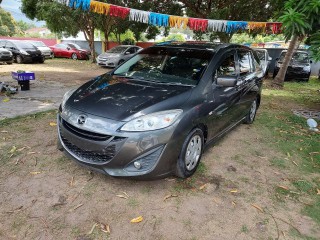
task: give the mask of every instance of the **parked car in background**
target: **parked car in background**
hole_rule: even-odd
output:
[[[257,54],[264,72],[265,72],[265,77],[269,76],[268,75],[269,70],[271,61],[272,61],[272,59],[269,55],[267,50],[266,49],[256,48],[257,49],[253,49],[255,50]]]
[[[75,60],[79,59],[84,60],[88,60],[89,58],[86,51],[79,50],[77,49],[73,49],[66,44],[56,44],[53,46],[48,47],[52,50],[53,54],[54,57],[71,58]]]
[[[8,64],[12,64],[13,62],[13,56],[12,52],[4,48],[0,48],[0,62],[6,62]]]
[[[257,110],[260,104],[263,73],[258,56],[251,48],[234,44],[206,44],[170,43],[166,45],[157,45],[143,50],[112,71],[108,72],[89,81],[77,89],[68,91],[64,96],[58,112],[58,148],[81,165],[112,176],[146,178],[161,178],[173,174],[183,178],[189,177],[196,171],[205,147],[216,141],[240,123],[250,124],[254,121]]]
[[[4,39],[0,40],[0,47],[4,48],[12,52],[13,56],[15,62],[20,63],[35,62],[44,63],[45,59],[44,55],[42,55],[41,51],[35,47],[35,46],[28,42],[16,40],[2,40]]]
[[[101,54],[96,58],[97,62],[98,65],[106,67],[115,67],[121,64],[138,52],[142,50],[142,48],[137,46],[127,45],[119,45]]]
[[[52,50],[41,41],[28,40],[27,42],[29,42],[39,49],[45,57],[46,59],[53,58],[53,54]]]
[[[67,45],[72,49],[77,50],[84,52],[86,52],[86,53],[88,57],[89,58],[91,54],[91,51],[89,49],[85,49],[81,47],[77,44],[73,43],[63,43]]]
[[[309,79],[311,72],[311,64],[312,62],[307,51],[296,51],[293,55],[292,59],[291,59],[285,76],[285,80],[295,79],[298,80],[309,81]],[[287,50],[283,50],[280,55],[276,60],[275,66],[273,74],[273,78],[275,78],[278,73],[281,66],[284,60]]]

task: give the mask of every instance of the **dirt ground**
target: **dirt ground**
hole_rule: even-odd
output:
[[[0,239],[73,239],[82,240],[105,239],[209,239],[225,240],[238,239],[320,239],[320,228],[311,218],[302,214],[301,210],[309,199],[299,202],[289,199],[280,199],[275,190],[276,186],[285,186],[289,178],[298,177],[293,165],[289,168],[280,168],[270,163],[270,159],[287,157],[269,144],[276,141],[269,133],[261,131],[261,114],[269,103],[263,103],[257,116],[256,123],[249,125],[240,125],[213,147],[208,148],[203,157],[202,162],[195,176],[186,180],[181,180],[173,177],[154,181],[137,181],[114,178],[97,173],[91,172],[65,157],[56,148],[57,131],[54,124],[57,112],[51,111],[14,120],[7,124],[0,125]],[[53,59],[48,61],[43,65],[0,65],[0,81],[10,81],[10,70],[33,70],[40,79],[31,85],[31,91],[20,92],[8,102],[3,102],[3,95],[0,104],[2,113],[4,105],[16,101],[36,101],[48,103],[55,103],[50,106],[55,107],[65,90],[82,83],[106,70],[86,62]],[[130,220],[142,215],[143,219],[140,223],[130,223]],[[38,98],[33,96],[33,92],[39,92]]]

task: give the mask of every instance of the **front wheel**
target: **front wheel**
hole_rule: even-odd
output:
[[[16,62],[19,64],[23,63],[23,60],[21,56],[19,55],[17,55],[16,58]]]
[[[250,108],[250,110],[246,117],[245,118],[244,123],[247,124],[252,124],[255,118],[258,107],[258,104],[257,99],[255,99],[252,104]]]
[[[77,60],[78,58],[76,53],[73,53],[71,56],[71,57],[73,60]]]
[[[176,175],[181,178],[187,178],[193,175],[199,165],[202,154],[204,143],[204,136],[202,131],[200,128],[196,128],[190,132],[185,140],[183,144],[182,149],[177,162],[176,169]]]

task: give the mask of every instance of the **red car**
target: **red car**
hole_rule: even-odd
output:
[[[72,48],[66,44],[57,44],[53,46],[48,47],[52,50],[54,57],[71,58],[75,60],[79,59],[88,60],[89,58],[89,56],[86,50]]]

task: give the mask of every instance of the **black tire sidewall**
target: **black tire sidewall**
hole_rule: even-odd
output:
[[[199,128],[195,128],[189,133],[184,142],[176,165],[176,175],[181,178],[187,178],[193,175],[197,168],[201,160],[202,155],[204,147],[204,138],[203,131]],[[202,147],[199,159],[196,166],[191,171],[187,170],[185,162],[185,157],[188,145],[190,141],[195,135],[196,135],[200,136],[202,143]]]
[[[245,124],[252,124],[254,122],[258,108],[258,104],[257,97],[252,103],[250,107],[249,113],[247,115],[244,121]],[[256,106],[255,113],[253,119],[250,118],[251,112],[251,108],[254,102],[256,102]]]

